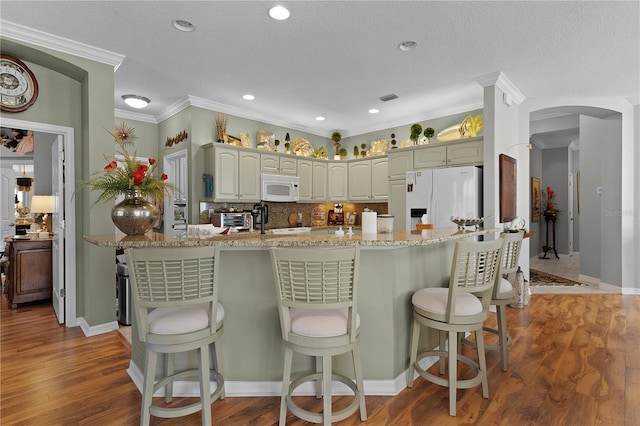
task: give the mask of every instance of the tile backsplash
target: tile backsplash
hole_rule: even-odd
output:
[[[326,226],[328,219],[330,210],[335,210],[335,203],[281,203],[272,202],[267,203],[269,210],[269,220],[265,227],[270,228],[283,228],[292,226],[289,222],[289,218],[292,213],[302,213],[302,226]],[[388,207],[387,203],[373,203],[341,203],[346,222],[346,213],[356,213],[356,221],[354,226],[360,226],[362,214],[365,208],[375,211],[379,214],[388,214]],[[209,223],[209,210],[219,211],[223,209],[232,208],[239,210],[250,211],[253,207],[254,203],[226,203],[200,202],[200,213],[199,218],[201,224]],[[322,224],[316,221],[313,216],[313,212],[316,208],[321,209],[324,213],[324,220]]]

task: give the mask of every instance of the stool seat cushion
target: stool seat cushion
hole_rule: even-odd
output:
[[[510,281],[505,278],[501,278],[498,284],[498,289],[497,293],[498,299],[504,293],[509,293],[513,291],[513,286]],[[510,297],[513,295],[511,294],[507,294],[506,297]]]
[[[333,337],[347,334],[348,312],[348,308],[336,309],[314,310],[306,309],[290,308],[291,327],[291,331],[296,334],[311,337]],[[360,318],[357,314],[356,321],[356,329],[360,324]]]
[[[203,329],[209,326],[209,315],[210,311],[208,302],[197,305],[193,305],[186,307],[164,307],[158,308],[149,313],[148,317],[149,323],[149,329],[151,333],[165,335],[179,334],[192,332]],[[223,321],[225,313],[222,305],[218,302],[216,323],[219,324]]]
[[[425,311],[432,312],[435,314],[446,315],[447,311],[449,288],[425,288],[415,292],[412,298],[413,305]],[[456,304],[454,312],[456,316],[471,316],[479,314],[483,311],[482,303],[479,298],[469,293],[458,293],[456,299]]]

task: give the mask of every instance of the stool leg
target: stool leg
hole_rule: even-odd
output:
[[[360,345],[356,344],[352,352],[352,356],[354,365],[354,370],[357,388],[360,394],[360,415],[361,421],[365,421],[367,418],[366,405],[364,388],[363,383],[363,378],[361,360],[359,346]]]
[[[448,350],[449,362],[449,411],[451,416],[456,416],[456,398],[457,376],[457,332],[451,330],[448,334],[449,346]]]
[[[200,393],[200,398],[202,409],[202,426],[211,426],[212,422],[212,418],[210,381],[209,346],[208,344],[204,344],[198,349],[199,361],[198,365],[199,369]]]
[[[292,365],[293,350],[288,347],[285,347],[284,368],[281,397],[280,412],[279,422],[279,426],[285,426],[286,422],[287,410],[286,398],[287,399],[289,392],[290,380]]]
[[[477,348],[479,364],[479,371],[481,375],[481,379],[482,389],[483,398],[489,398],[488,382],[487,378],[486,361],[483,331],[482,326],[474,333],[476,334]]]
[[[214,351],[212,352],[213,356],[213,367],[216,373],[216,382],[219,387],[220,381],[218,377],[221,371],[222,367],[222,353],[219,345],[215,342],[213,343]],[[220,394],[220,400],[224,399],[226,395],[225,392],[224,385],[222,391]]]
[[[165,374],[167,377],[173,375],[175,371],[174,368],[174,355],[175,354],[171,353],[164,354],[165,368]],[[170,403],[172,401],[173,389],[173,380],[170,380],[165,387],[165,395],[164,399],[166,403]]]
[[[508,369],[508,340],[507,335],[506,312],[506,308],[504,304],[500,305],[497,305],[497,309],[496,311],[498,330],[499,338],[500,354],[501,370],[506,372]]]
[[[446,351],[446,335],[444,331],[438,331],[439,339],[439,347],[440,351]],[[445,357],[440,355],[439,360],[439,371],[441,375],[445,374]]]
[[[153,387],[155,379],[157,360],[157,353],[153,352],[148,349],[146,351],[144,374],[144,382],[142,394],[142,402],[140,424],[142,426],[147,426],[150,422],[150,408],[152,403]]]
[[[407,385],[409,388],[413,387],[415,367],[415,363],[417,358],[418,345],[420,330],[420,325],[418,321],[414,318],[412,325],[412,334],[410,348],[410,359],[409,366],[407,374]]]
[[[330,426],[332,422],[332,397],[331,388],[332,382],[331,378],[332,372],[332,356],[322,356],[323,396],[323,426]]]
[[[323,379],[319,378],[316,381],[316,398],[322,398],[322,380]],[[316,373],[320,373],[323,371],[322,368],[323,361],[321,357],[317,356],[319,357],[315,357],[316,369]]]

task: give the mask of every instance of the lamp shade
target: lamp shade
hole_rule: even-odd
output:
[[[31,200],[30,213],[53,213],[53,197],[49,195],[34,195]]]

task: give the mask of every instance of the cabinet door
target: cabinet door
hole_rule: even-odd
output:
[[[413,164],[414,160],[413,155],[413,151],[411,150],[394,149],[389,151],[388,156],[388,168],[389,180],[406,179],[406,172],[412,170],[413,170]]]
[[[297,159],[297,172],[299,180],[299,201],[311,201],[313,196],[313,169],[312,164],[314,163],[310,160],[305,160]]]
[[[313,191],[312,199],[316,201],[323,201],[327,199],[327,165],[326,161],[312,161],[313,173],[313,181],[312,183]]]
[[[238,164],[239,152],[234,149],[216,148],[214,158],[215,163],[214,182],[214,197],[216,201],[234,201],[238,199],[238,179],[239,175]]]
[[[281,174],[293,175],[297,175],[297,161],[292,155],[291,158],[287,157],[280,157],[279,165],[279,169]]]
[[[260,201],[260,154],[256,152],[239,152],[239,185],[238,199],[245,201]]]
[[[394,231],[402,231],[406,230],[406,222],[407,218],[406,207],[406,180],[397,180],[389,181],[389,190],[388,213],[394,216]]]
[[[349,201],[363,201],[370,200],[371,196],[371,160],[361,160],[349,163]]]
[[[447,165],[451,166],[464,165],[479,165],[483,164],[483,140],[475,141],[452,144],[447,146]]]
[[[328,163],[327,183],[328,183],[328,200],[347,201],[348,197],[347,189],[348,175],[348,163],[343,162]]]
[[[371,159],[371,199],[381,201],[387,200],[389,195],[388,162],[388,158]]]
[[[264,173],[279,174],[279,158],[277,155],[262,153],[260,156],[260,170]]]
[[[414,169],[419,169],[443,167],[447,165],[446,159],[447,159],[447,145],[442,145],[440,146],[425,146],[420,149],[416,149],[414,152],[414,156],[413,165]]]

